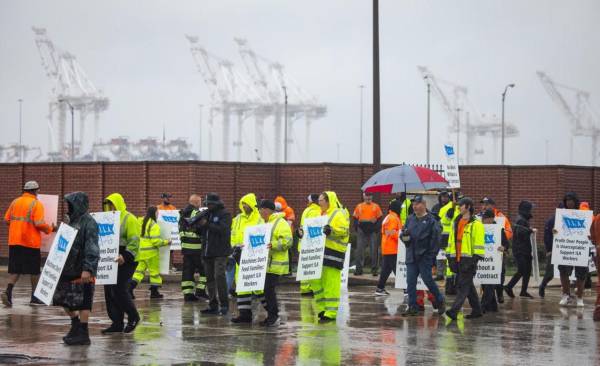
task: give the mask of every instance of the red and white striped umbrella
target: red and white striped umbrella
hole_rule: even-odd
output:
[[[449,184],[440,174],[428,168],[405,165],[401,165],[380,171],[367,180],[361,189],[367,193],[390,193],[409,192],[448,188]]]

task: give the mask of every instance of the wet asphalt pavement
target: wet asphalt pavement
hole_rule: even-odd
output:
[[[143,321],[133,334],[101,335],[100,330],[109,325],[104,306],[101,288],[97,287],[93,318],[90,323],[91,346],[66,347],[60,340],[68,330],[69,322],[58,307],[28,306],[29,292],[22,281],[15,290],[15,305],[12,309],[0,308],[0,363],[59,365],[101,364],[250,365],[416,365],[600,365],[598,332],[600,325],[591,321],[595,292],[586,292],[586,307],[582,310],[572,308],[560,309],[558,305],[560,291],[556,288],[549,289],[545,299],[507,299],[500,312],[486,314],[483,318],[446,325],[444,319],[433,313],[431,306],[427,306],[424,316],[406,318],[401,316],[403,296],[401,290],[391,290],[391,297],[374,298],[372,287],[353,287],[343,298],[337,324],[317,325],[312,299],[298,296],[297,287],[289,285],[279,288],[280,312],[284,323],[277,328],[265,329],[257,324],[266,315],[262,309],[255,311],[254,325],[235,326],[229,323],[229,316],[202,316],[199,311],[206,307],[205,302],[183,304],[177,285],[170,285],[164,289],[165,299],[149,301],[145,285],[136,290],[137,302]]]

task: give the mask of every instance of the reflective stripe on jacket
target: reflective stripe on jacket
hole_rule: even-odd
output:
[[[199,234],[194,231],[190,230],[188,231],[184,230],[180,230],[179,232],[181,243],[182,249],[191,250],[195,250],[199,251],[202,249],[201,242],[201,238]],[[197,209],[193,209],[189,217],[192,218],[199,212]]]
[[[146,223],[146,229],[144,233],[140,238],[139,259],[142,260],[148,259],[158,255],[159,253],[159,248],[168,244],[168,240],[162,239],[160,227],[154,220],[150,219]]]
[[[326,237],[323,265],[338,269],[342,269],[349,239],[349,215],[347,210],[340,203],[335,192],[328,191],[330,192],[325,192],[328,197],[330,206],[326,213],[329,217],[328,224],[331,227],[332,233]]]
[[[449,235],[452,230],[452,225],[453,219],[457,217],[459,213],[458,207],[454,207],[454,213],[453,217],[448,217],[448,211],[453,208],[453,203],[454,202],[450,201],[440,209],[438,216],[440,217],[440,222],[442,226],[442,233]]]
[[[44,208],[42,203],[38,201],[35,195],[25,192],[22,196],[14,200],[6,212],[4,219],[9,224],[8,245],[18,245],[35,249],[39,249],[41,244],[41,236],[40,231],[50,233],[52,229],[44,220]]]
[[[465,226],[462,237],[461,246],[461,258],[471,258],[476,255],[482,257],[485,255],[485,232],[484,225],[473,216]],[[456,238],[458,227],[458,223],[461,219],[461,215],[458,215],[453,221],[452,229],[449,236],[448,245],[446,252],[447,256],[451,258],[456,258],[456,247],[457,245]]]
[[[271,235],[271,248],[269,251],[269,258],[267,270],[267,273],[282,275],[289,273],[289,264],[288,249],[293,245],[293,240],[291,228],[285,219],[278,215],[272,214],[269,218],[268,222],[273,224]]]
[[[120,253],[127,252],[131,256],[133,261],[137,261],[140,243],[140,236],[141,226],[139,221],[134,215],[127,211],[125,202],[121,194],[117,193],[112,193],[104,200],[111,202],[116,209],[116,210],[120,212],[120,239],[119,243],[120,247]]]

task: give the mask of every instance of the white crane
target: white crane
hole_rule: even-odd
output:
[[[492,136],[494,143],[494,151],[497,151],[496,145],[502,134],[502,124],[494,119],[489,120],[482,114],[477,109],[468,97],[468,89],[464,86],[451,82],[445,80],[436,76],[425,66],[417,66],[418,70],[426,84],[429,83],[434,96],[439,101],[451,124],[449,127],[449,132],[457,135],[457,157],[460,151],[460,140],[462,123],[460,117],[463,112],[465,116],[465,132],[466,138],[465,144],[466,148],[465,163],[469,164],[472,156],[478,153],[473,147],[478,136],[484,136],[488,134]],[[518,136],[518,129],[514,125],[506,123],[505,128],[505,138],[514,137]],[[451,89],[452,100],[447,94],[441,84],[445,85]]]
[[[66,103],[70,104],[80,114],[79,131],[79,139],[78,143],[80,152],[84,148],[85,120],[89,113],[94,113],[94,126],[92,143],[96,143],[98,138],[99,115],[108,108],[109,102],[108,98],[104,97],[101,91],[95,87],[77,61],[73,54],[61,50],[48,38],[46,28],[32,28],[35,35],[35,42],[41,58],[42,65],[47,75],[54,84],[52,88],[52,96],[49,106],[49,156],[53,157],[58,160],[63,160],[68,156],[65,142],[66,138]],[[58,121],[54,124],[53,113],[57,108],[59,112]]]
[[[209,110],[209,159],[212,159],[212,130],[215,112],[222,115],[223,160],[229,160],[230,134],[230,123],[232,114],[238,115],[237,138],[232,145],[236,147],[238,161],[242,161],[242,151],[243,141],[242,126],[243,122],[257,106],[261,104],[261,97],[252,86],[235,68],[232,62],[209,53],[206,49],[198,44],[198,36],[185,35],[190,43],[190,49],[198,70],[209,90],[210,101]]]
[[[240,38],[235,38],[241,58],[256,90],[260,95],[262,100],[266,99],[267,104],[260,107],[256,113],[257,143],[257,150],[262,151],[263,128],[264,120],[268,115],[273,115],[275,119],[275,161],[281,161],[282,148],[294,142],[289,136],[294,136],[293,129],[294,121],[304,117],[306,121],[304,151],[305,159],[309,161],[310,131],[312,120],[325,117],[327,110],[326,106],[319,103],[317,98],[299,86],[299,84],[284,71],[284,65],[259,55],[248,46],[247,40]],[[279,142],[284,140],[282,134],[285,93],[287,93],[288,99],[287,112],[289,129],[287,139],[283,144]]]
[[[569,154],[570,163],[573,163],[573,141],[574,137],[587,137],[591,138],[592,148],[592,157],[591,162],[593,166],[596,166],[598,158],[598,147],[600,136],[600,130],[599,126],[600,118],[598,114],[593,108],[590,102],[590,93],[586,91],[562,84],[554,82],[545,72],[537,71],[537,75],[542,85],[552,100],[560,109],[568,120],[571,126],[572,135],[570,139],[570,150]],[[565,93],[570,93],[574,99],[574,103],[570,102]]]

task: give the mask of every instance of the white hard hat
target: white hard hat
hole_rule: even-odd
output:
[[[39,189],[39,184],[35,181],[30,181],[26,182],[23,189],[26,190],[34,190]]]

